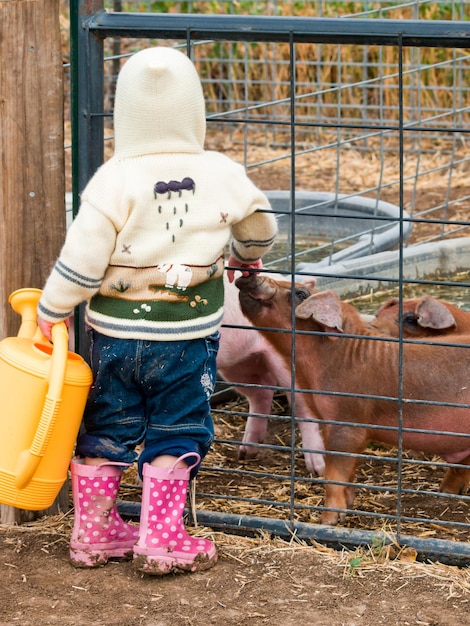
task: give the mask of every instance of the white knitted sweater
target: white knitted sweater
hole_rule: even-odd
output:
[[[277,231],[275,219],[266,196],[248,179],[243,168],[221,153],[204,150],[205,128],[205,108],[201,84],[193,63],[183,54],[168,46],[142,50],[126,62],[118,78],[114,111],[115,153],[94,175],[82,193],[80,209],[68,232],[62,251],[45,285],[38,307],[40,317],[52,322],[65,320],[77,305],[86,300],[86,320],[90,326],[108,336],[152,340],[178,340],[207,336],[220,327],[223,311],[223,289],[224,249],[231,238],[231,252],[243,263],[256,262],[271,246]]]

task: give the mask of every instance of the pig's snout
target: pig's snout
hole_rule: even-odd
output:
[[[235,282],[236,285],[240,291],[240,294],[247,294],[252,298],[258,300],[268,300],[274,297],[276,289],[271,283],[268,278],[254,274],[250,274],[252,275],[239,277]]]
[[[239,289],[239,303],[242,311],[254,324],[261,314],[265,306],[269,306],[270,301],[273,299],[277,290],[271,286],[265,278],[259,276],[252,275],[236,279],[236,285]]]
[[[235,280],[235,284],[237,288],[241,291],[250,291],[257,288],[258,280],[258,276],[255,274],[250,274],[247,276],[243,276],[243,275]]]

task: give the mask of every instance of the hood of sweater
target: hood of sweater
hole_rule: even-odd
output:
[[[199,76],[191,60],[183,53],[173,48],[160,46],[142,50],[131,57],[125,64],[119,74],[116,87],[114,115],[115,148],[114,157],[125,158],[158,153],[201,153],[203,149],[206,129],[204,96]]]

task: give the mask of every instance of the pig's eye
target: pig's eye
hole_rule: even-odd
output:
[[[300,289],[295,289],[295,297],[297,301],[303,301],[307,299],[311,294],[306,288],[298,288]]]
[[[412,312],[403,314],[402,319],[402,324],[405,326],[411,327],[415,328],[418,327],[418,322],[417,318]]]

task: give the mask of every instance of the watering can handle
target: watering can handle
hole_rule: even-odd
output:
[[[65,323],[61,322],[52,327],[53,348],[50,366],[49,384],[37,429],[29,449],[22,452],[19,456],[16,467],[15,480],[16,489],[24,489],[29,483],[34,475],[41,460],[45,453],[54,427],[61,402],[68,356],[68,332]]]

